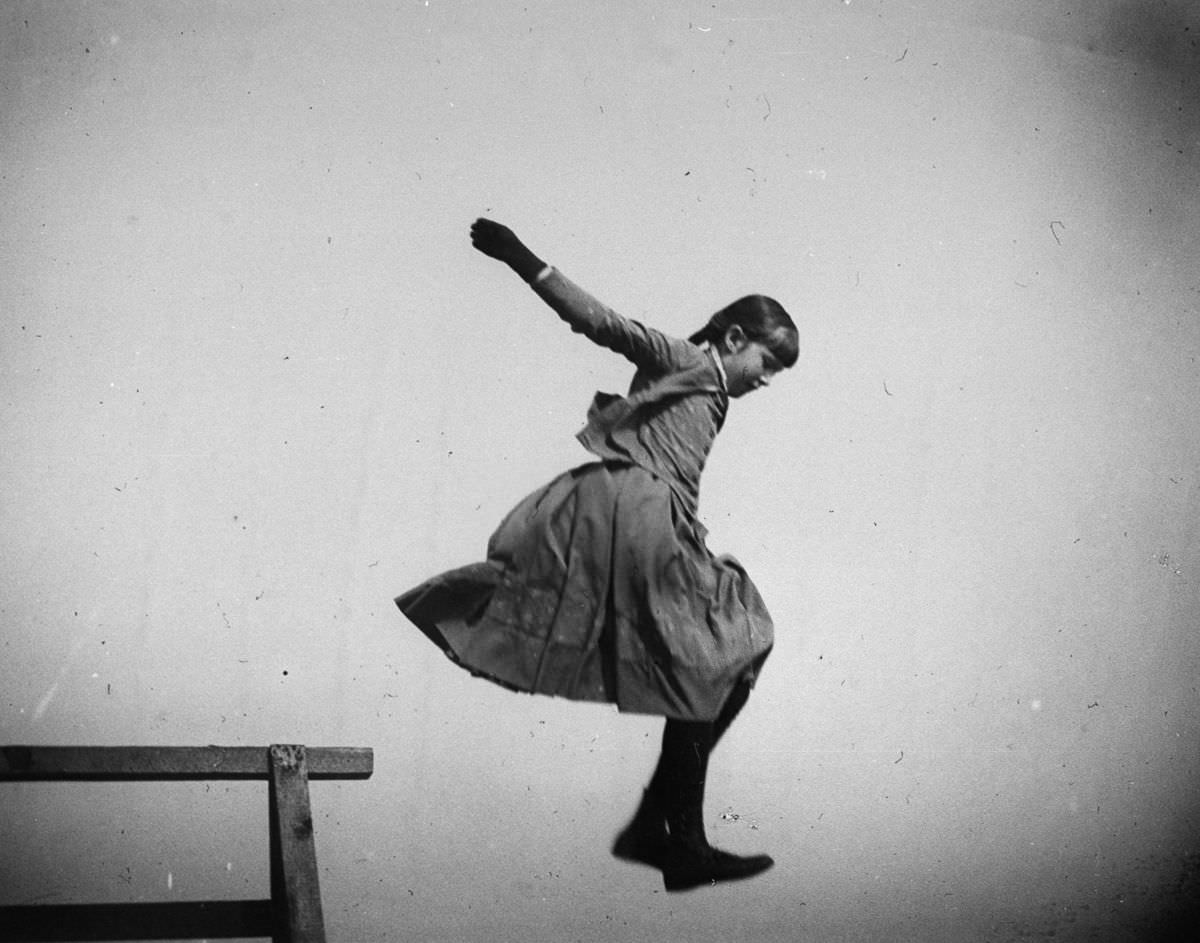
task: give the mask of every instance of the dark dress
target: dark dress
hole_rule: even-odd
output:
[[[773,624],[756,587],[734,558],[709,552],[697,514],[700,474],[729,405],[723,375],[716,353],[621,317],[555,271],[533,287],[574,330],[629,359],[638,368],[627,397],[597,394],[579,440],[598,460],[566,472],[526,497],[505,517],[489,541],[486,561],[442,573],[396,598],[398,607],[454,660],[468,670],[515,690],[616,704],[619,709],[686,720],[713,720],[738,682],[753,683],[773,644]]]

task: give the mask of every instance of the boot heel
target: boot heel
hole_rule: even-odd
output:
[[[641,803],[632,820],[617,836],[610,852],[619,859],[644,864],[658,868],[662,866],[667,846],[667,836],[665,818],[660,804],[650,790],[646,790]]]

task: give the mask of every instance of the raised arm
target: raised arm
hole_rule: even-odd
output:
[[[473,246],[482,253],[506,264],[520,277],[528,283],[532,283],[541,271],[546,267],[545,263],[527,248],[510,228],[485,218],[479,218],[471,226],[471,238]]]
[[[674,338],[620,315],[549,266],[525,246],[509,228],[487,219],[477,219],[471,229],[472,243],[479,251],[506,264],[532,288],[575,331],[583,334],[596,343],[622,355],[639,367],[664,372],[689,365],[700,352],[689,342]]]

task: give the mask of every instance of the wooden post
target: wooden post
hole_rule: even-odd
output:
[[[325,943],[325,937],[308,786],[307,760],[304,745],[273,745],[269,749],[271,772],[269,798],[271,895],[276,917],[275,943]]]
[[[270,935],[278,943],[325,943],[308,783],[309,779],[368,779],[373,773],[373,752],[370,748],[314,747],[275,745],[268,747],[105,747],[0,745],[0,782],[78,781],[269,780],[270,900],[190,901],[163,903],[0,905],[0,943],[57,941],[260,937]]]

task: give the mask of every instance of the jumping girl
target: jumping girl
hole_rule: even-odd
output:
[[[688,341],[670,337],[610,310],[537,257],[506,226],[481,218],[470,229],[474,248],[508,265],[576,332],[628,359],[637,369],[626,397],[597,393],[579,440],[596,460],[562,474],[518,503],[488,541],[487,560],[436,576],[395,600],[404,614],[463,668],[514,690],[616,704],[619,710],[665,716],[660,759],[633,819],[615,840],[613,855],[659,868],[669,891],[760,874],[774,863],[768,855],[738,856],[711,847],[704,832],[703,803],[709,755],[743,705],[773,643],[773,623],[754,584],[734,558],[710,553],[697,514],[700,474],[731,400],[752,392],[798,360],[798,335],[792,320],[778,303],[761,295],[746,296],[718,312]]]

